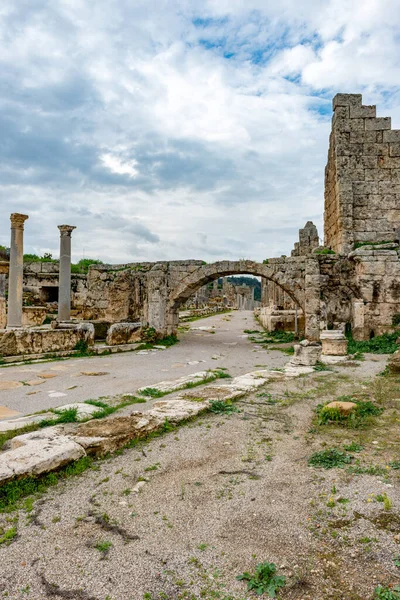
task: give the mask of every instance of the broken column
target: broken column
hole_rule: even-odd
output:
[[[58,311],[58,321],[70,321],[71,301],[71,233],[77,227],[68,225],[60,225],[58,227],[60,231],[60,250],[59,273],[59,288]]]
[[[22,327],[23,284],[23,242],[24,222],[29,218],[27,215],[16,213],[10,214],[11,226],[11,237],[10,252],[9,273],[8,296],[8,313],[7,328]]]

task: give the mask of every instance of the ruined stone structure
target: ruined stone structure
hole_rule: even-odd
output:
[[[400,317],[400,130],[391,130],[389,118],[376,118],[376,107],[363,106],[361,95],[339,94],[333,100],[334,111],[325,180],[325,246],[319,246],[318,232],[310,221],[299,232],[299,238],[290,257],[272,258],[261,263],[250,261],[225,261],[209,264],[197,260],[113,265],[92,264],[87,277],[72,278],[72,294],[67,279],[60,278],[64,308],[60,309],[59,320],[69,319],[69,301],[76,316],[83,320],[111,324],[120,323],[112,339],[139,339],[138,325],[153,327],[160,336],[177,332],[179,311],[197,291],[212,283],[216,298],[220,293],[218,279],[232,275],[245,274],[259,276],[262,282],[262,304],[273,312],[285,312],[289,323],[297,323],[310,341],[320,340],[320,331],[328,329],[343,330],[346,324],[351,327],[355,339],[365,339],[389,331]],[[22,325],[22,273],[21,260],[23,223],[27,215],[12,215],[13,232],[11,243],[8,321],[14,328]],[[26,287],[39,288],[44,297],[46,288],[54,288],[59,279],[58,268],[52,263],[33,263],[23,269]],[[0,268],[0,324],[4,324],[4,268]],[[69,276],[70,248],[62,246],[62,256]],[[72,227],[64,226],[69,241]],[[38,280],[53,282],[47,286],[38,284]],[[2,352],[3,336],[0,340],[0,353]]]
[[[347,254],[354,249],[354,244],[360,242],[371,242],[394,241],[398,239],[398,230],[400,223],[400,130],[392,130],[390,117],[376,118],[376,106],[362,106],[362,94],[337,94],[333,101],[334,114],[329,145],[328,162],[325,173],[325,244],[337,253]]]

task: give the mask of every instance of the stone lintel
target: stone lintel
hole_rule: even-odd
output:
[[[24,223],[29,217],[28,215],[17,213],[12,213],[10,216],[11,224],[11,228],[16,229],[24,229]]]

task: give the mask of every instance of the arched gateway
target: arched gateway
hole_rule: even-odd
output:
[[[157,277],[149,288],[147,322],[158,331],[167,334],[175,333],[179,323],[179,308],[199,288],[220,277],[241,274],[249,274],[262,277],[273,282],[282,288],[304,312],[306,335],[308,339],[319,339],[319,267],[316,258],[295,256],[271,259],[266,263],[260,263],[249,260],[229,261],[222,261],[210,264],[199,264],[196,260],[186,272],[176,272],[173,268],[163,272],[158,272]]]

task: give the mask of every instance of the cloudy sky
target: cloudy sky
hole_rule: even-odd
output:
[[[399,0],[174,0],[2,0],[0,7],[0,244],[9,245],[9,212],[24,212],[31,216],[25,227],[25,252],[58,254],[58,223],[77,225],[73,235],[74,260],[86,256],[109,262],[195,258],[207,260],[250,258],[257,260],[290,252],[300,226],[312,219],[322,233],[323,177],[330,127],[332,96],[338,92],[363,93],[364,104],[378,103],[378,116],[392,116],[392,126],[400,128],[400,45]]]

